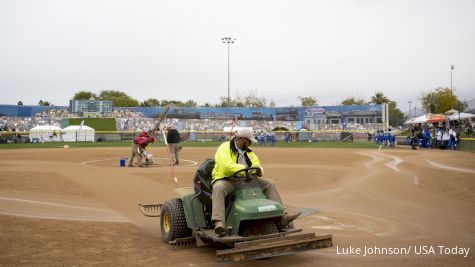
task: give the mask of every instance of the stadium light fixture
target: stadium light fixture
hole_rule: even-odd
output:
[[[228,108],[230,105],[230,45],[234,43],[237,39],[232,37],[223,37],[221,39],[224,44],[227,44],[228,52],[228,89],[228,104],[227,102]]]

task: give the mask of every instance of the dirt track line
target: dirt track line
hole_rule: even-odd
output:
[[[99,160],[95,160],[85,161],[80,164],[83,165],[84,165],[92,163],[99,162],[115,160],[117,159],[97,159]],[[183,164],[180,166],[190,167],[195,166],[199,163],[198,162],[190,160],[182,159],[179,160],[182,162],[190,162],[190,164],[188,165],[183,165]],[[168,160],[168,158],[154,158],[152,159],[159,160]]]
[[[462,172],[471,173],[475,173],[475,170],[462,168],[454,167],[449,166],[433,162],[429,160],[426,160],[429,164],[433,166],[438,168],[450,170]]]
[[[70,205],[61,204],[48,202],[38,201],[28,200],[24,199],[10,198],[4,197],[0,197],[0,200],[11,201],[21,202],[38,204],[43,205],[53,206],[66,208],[77,209],[87,210],[102,211],[110,212],[112,210],[107,209],[93,208],[89,207],[85,207]]]
[[[73,221],[84,221],[105,222],[126,223],[130,222],[124,218],[116,217],[117,218],[111,217],[86,216],[56,216],[45,214],[31,214],[15,212],[10,211],[2,209],[0,209],[0,214],[4,215],[21,217],[39,219],[64,220]]]
[[[91,163],[105,161],[114,160],[116,159],[98,159],[100,160],[95,160],[85,161],[80,164],[83,165]]]
[[[385,166],[394,170],[398,172],[400,172],[400,170],[396,167],[401,163],[405,161],[400,158],[400,157],[388,155],[383,155],[386,157],[393,158],[394,160],[390,162],[385,164]]]
[[[372,154],[361,152],[360,153],[360,154],[365,156],[372,157],[372,160],[368,161],[366,161],[363,163],[365,167],[369,168],[371,167],[375,164],[381,161],[385,158],[392,158],[393,160],[385,164],[385,166],[398,172],[400,172],[400,171],[397,166],[401,163],[405,161],[399,157],[390,155],[386,155],[381,153],[375,152],[370,153]]]

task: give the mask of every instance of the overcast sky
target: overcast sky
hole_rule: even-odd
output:
[[[121,90],[140,101],[150,98],[182,100],[193,99],[199,103],[219,103],[219,96],[227,96],[227,46],[221,42],[221,37],[232,36],[238,40],[230,46],[231,97],[253,91],[280,106],[300,105],[297,96],[314,96],[320,105],[338,104],[345,98],[353,96],[367,100],[377,91],[381,91],[391,99],[397,101],[401,110],[408,111],[408,100],[420,105],[420,93],[439,87],[450,87],[450,64],[456,65],[453,74],[453,86],[458,97],[463,100],[475,98],[475,0],[241,0],[237,1],[215,0],[126,1],[112,0],[40,0],[0,0],[0,104],[16,104],[20,99],[25,104],[37,104],[40,98],[56,105],[68,105],[75,92],[82,90],[97,92],[106,89]]]

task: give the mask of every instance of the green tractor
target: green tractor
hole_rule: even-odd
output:
[[[332,235],[317,236],[313,233],[299,233],[303,229],[296,229],[293,224],[281,229],[279,224],[282,217],[285,213],[284,208],[280,203],[266,199],[257,180],[256,168],[252,167],[241,170],[232,175],[229,179],[234,179],[237,183],[235,192],[226,198],[225,221],[226,233],[223,237],[216,234],[211,219],[211,197],[212,193],[211,174],[215,161],[208,159],[203,162],[196,172],[194,183],[194,190],[180,198],[171,199],[161,204],[155,204],[139,205],[144,216],[160,217],[162,240],[173,246],[196,243],[197,246],[215,245],[220,248],[216,253],[217,260],[221,262],[229,262],[265,258],[332,246]],[[160,207],[160,213],[152,214],[153,210],[157,211]]]

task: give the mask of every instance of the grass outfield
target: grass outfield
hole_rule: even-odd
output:
[[[1,144],[0,149],[36,148],[62,148],[67,144],[70,148],[79,147],[129,147],[132,143],[129,141],[123,141],[121,142],[65,142],[43,143],[31,143],[9,144]],[[360,141],[362,142],[294,142],[286,143],[280,142],[276,143],[275,147],[298,148],[375,148],[379,146],[370,142]],[[183,142],[180,144],[184,147],[218,147],[222,142]],[[157,144],[153,144],[153,146],[163,146],[163,141]],[[259,147],[257,145],[253,147]]]

